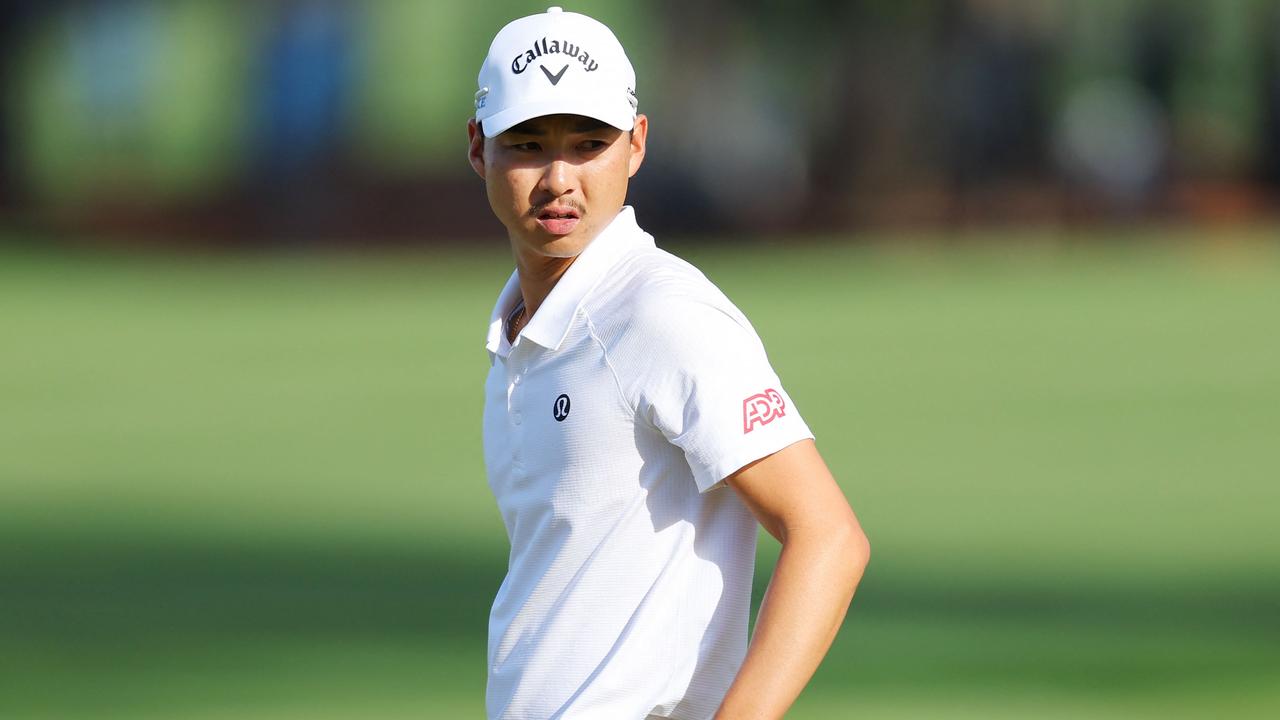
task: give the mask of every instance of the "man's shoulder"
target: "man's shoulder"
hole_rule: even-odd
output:
[[[613,269],[609,276],[617,283],[631,283],[634,290],[644,290],[656,283],[676,284],[683,283],[695,285],[711,283],[698,268],[682,258],[664,249],[652,246],[634,248],[623,257]]]
[[[737,310],[721,290],[696,267],[678,256],[656,247],[635,249],[620,260],[593,294],[587,308],[595,323],[623,322],[635,331],[653,324],[666,325],[679,319],[681,313],[696,307],[711,307],[737,315]]]
[[[676,356],[686,352],[696,352],[707,343],[716,343],[729,336],[755,337],[755,332],[745,317],[720,289],[697,268],[688,262],[666,251],[652,247],[631,252],[617,264],[584,305],[583,309],[596,333],[608,349],[627,348],[637,357]]]

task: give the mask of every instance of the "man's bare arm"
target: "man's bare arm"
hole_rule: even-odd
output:
[[[782,717],[807,684],[836,636],[869,557],[869,544],[854,513],[811,440],[805,440],[748,465],[727,479],[728,485],[734,489],[764,528],[782,544],[782,550],[765,595],[746,657],[717,714],[715,720],[773,720]]]

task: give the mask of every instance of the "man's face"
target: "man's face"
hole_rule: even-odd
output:
[[[623,205],[630,177],[637,172],[644,157],[648,118],[638,115],[634,129],[628,133],[591,118],[575,115],[548,115],[522,122],[494,138],[484,138],[474,118],[469,123],[469,158],[475,171],[485,180],[488,198],[496,217],[507,227],[514,249],[521,253],[562,258],[575,257],[614,218]]]

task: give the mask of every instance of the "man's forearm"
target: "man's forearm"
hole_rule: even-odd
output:
[[[810,679],[829,648],[841,624],[869,557],[869,549],[865,536],[855,526],[841,531],[836,539],[826,530],[793,531],[786,538],[759,613],[754,634],[746,657],[716,716],[716,720],[771,720],[783,717]]]

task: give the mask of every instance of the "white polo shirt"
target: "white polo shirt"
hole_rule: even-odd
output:
[[[653,716],[686,720],[705,720],[714,714],[745,656],[756,533],[754,517],[722,479],[749,463],[812,436],[770,366],[758,336],[741,312],[696,268],[660,249],[636,224],[632,208],[628,207],[577,257],[512,345],[507,342],[503,323],[521,296],[514,272],[493,308],[487,345],[492,363],[485,390],[484,443],[487,474],[511,543],[508,573],[494,601],[489,623],[487,711],[490,720],[631,720]]]

